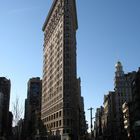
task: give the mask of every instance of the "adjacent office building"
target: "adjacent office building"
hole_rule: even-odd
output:
[[[132,94],[135,90],[136,88],[136,86],[133,87],[133,92],[132,91],[132,82],[135,81],[136,72],[131,72],[126,74],[124,73],[122,64],[118,61],[116,65],[115,66],[116,70],[115,73],[114,86],[114,90],[113,92],[109,92],[108,94],[104,96],[104,108],[102,118],[102,125],[101,123],[102,131],[102,137],[105,139],[110,139],[121,140],[128,139],[128,137],[131,137],[129,133],[131,133],[132,129],[131,130],[129,129],[131,124],[132,124],[132,120],[129,120],[125,118],[124,117],[125,114],[128,115],[128,109],[126,106],[126,104],[128,105],[128,104],[130,105],[132,101]],[[129,106],[129,111],[132,112],[132,110],[133,108]],[[134,98],[134,95],[136,95],[136,93],[134,93],[133,96],[133,100],[137,98]],[[128,124],[128,121],[130,121],[130,124]],[[123,128],[125,127],[129,128],[127,129]],[[132,114],[132,113],[129,113],[129,115]],[[95,125],[97,123],[96,121]],[[132,118],[133,114],[131,117]],[[123,113],[124,111],[124,115]]]
[[[10,80],[5,78],[6,77],[0,77],[0,137],[8,137],[9,129],[8,131],[9,127],[9,115],[10,117],[9,112],[9,108],[10,96],[10,92],[11,84]]]
[[[95,117],[94,128],[94,136],[95,140],[97,140],[101,138],[102,136],[102,119],[104,112],[104,107],[100,106],[102,107],[96,109]]]
[[[104,111],[102,115],[102,134],[104,139],[112,140],[110,139],[116,139],[116,124],[115,120],[116,114],[116,109],[115,104],[116,106],[116,101],[115,99],[116,95],[114,91],[110,91],[107,95],[104,96]]]
[[[79,98],[78,96],[79,100],[80,101],[76,101],[79,102],[79,106],[78,104],[79,108],[79,127],[80,125],[79,129],[80,135],[80,139],[82,140],[82,138],[84,138],[87,131],[86,121],[85,117],[84,104],[84,99],[81,95],[81,80],[79,77],[77,80],[77,86],[78,92]]]
[[[116,69],[115,74],[114,85],[114,89],[117,94],[120,94],[117,96],[120,96],[120,102],[121,106],[124,102],[128,102],[132,101],[132,93],[131,84],[134,78],[135,78],[136,72],[134,71],[135,72],[130,72],[125,74],[123,70],[123,67],[120,61],[119,60],[115,66]]]
[[[76,0],[54,0],[48,15],[45,22],[43,26],[44,38],[44,52],[43,50],[44,56],[43,74],[42,93],[42,103],[41,116],[44,123],[45,124],[49,134],[54,135],[62,135],[66,137],[70,136],[73,140],[79,139],[80,129],[79,122],[80,114],[80,110],[79,95],[77,83],[76,57],[76,31],[78,27],[77,19],[76,6]]]
[[[132,101],[133,105],[133,127],[132,125],[134,132],[134,140],[139,140],[140,138],[140,67],[136,74],[136,76],[132,83],[132,97],[133,101],[132,99],[133,103]]]
[[[3,97],[3,93],[0,92],[0,137],[2,134],[2,122],[3,120],[2,121],[3,115],[3,104],[4,100]]]
[[[42,80],[38,77],[33,78],[29,79],[28,84],[27,95],[27,99],[25,101],[25,109],[24,124],[25,130],[26,130],[28,131],[24,132],[26,139],[27,137],[29,138],[34,137],[37,132],[39,125],[39,123],[41,119],[41,103],[42,87]]]
[[[135,77],[136,73],[134,70],[134,72],[130,72],[126,74],[124,73],[123,68],[123,67],[120,61],[119,60],[115,66],[116,69],[115,73],[114,86],[116,102],[116,117],[115,119],[117,128],[119,129],[116,130],[117,136],[118,134],[118,139],[125,139],[127,134],[126,133],[124,129],[123,114],[122,110],[122,106],[126,101],[127,103],[132,101],[132,91],[131,84]]]

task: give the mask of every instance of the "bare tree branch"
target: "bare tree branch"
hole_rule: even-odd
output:
[[[22,118],[23,112],[23,107],[24,106],[20,105],[19,101],[19,97],[16,97],[15,102],[13,102],[13,107],[12,111],[13,115],[13,125],[16,126],[21,118]]]

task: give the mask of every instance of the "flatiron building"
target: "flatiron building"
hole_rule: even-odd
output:
[[[78,85],[77,73],[76,68],[76,31],[78,27],[77,19],[76,4],[76,0],[54,0],[50,10],[43,26],[44,37],[43,62],[43,70],[42,93],[42,100],[41,117],[46,127],[49,134],[56,135],[66,135],[70,136],[74,140],[78,140],[80,131],[80,102],[81,96],[79,92]]]

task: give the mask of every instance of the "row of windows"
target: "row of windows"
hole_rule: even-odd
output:
[[[48,55],[49,53],[48,53],[45,55],[45,58],[44,58],[44,66],[47,66],[47,68],[53,67],[53,65],[57,64],[58,65],[59,64],[59,61],[61,62],[62,60],[63,53],[62,53],[62,47],[59,49],[59,51],[54,53],[54,54],[51,56]],[[48,55],[48,56],[47,55]]]
[[[60,120],[58,121],[57,121],[50,123],[47,124],[47,128],[50,130],[57,127],[61,127],[62,125],[62,121]],[[64,119],[63,121],[63,125],[66,126],[71,126],[72,124],[72,120],[70,119]]]
[[[48,106],[45,105],[47,104],[43,105],[43,108],[46,108],[48,110],[44,112],[43,111],[42,115],[45,116],[49,114],[51,114],[59,110],[63,107],[63,103],[61,102],[56,105],[48,109]]]
[[[52,35],[51,33],[51,38],[48,39],[50,40],[45,40],[45,46],[49,47],[47,46],[48,44],[53,42],[55,46],[57,43],[57,39],[58,41],[57,34],[60,30],[61,36],[62,38],[63,34],[62,31],[63,33],[63,27],[62,29],[63,25],[63,22],[60,22],[57,26],[53,33]],[[60,40],[60,39],[59,38],[59,40]]]
[[[61,86],[62,80],[62,71],[59,72],[61,73],[59,73],[52,78],[53,79],[47,80],[46,81],[47,90],[49,87],[54,87],[54,90],[56,86],[57,88],[60,84]],[[52,90],[53,90],[53,89],[52,88]]]
[[[48,87],[46,86],[43,87],[43,93],[45,93],[45,96],[49,96],[51,94],[54,96],[61,92],[62,92],[62,84],[60,85],[56,85],[55,83],[55,86]]]
[[[64,112],[60,111],[53,113],[53,114],[48,116],[44,119],[43,120],[44,123],[51,124],[48,122],[55,122],[55,120],[58,120],[65,116],[68,116],[66,118],[68,119],[63,119],[63,126],[72,126],[73,122],[74,123],[71,118],[72,116],[72,115],[69,110],[64,110]],[[45,116],[47,115],[45,114],[41,114]]]
[[[47,124],[48,131],[49,130],[50,130],[54,128],[60,127],[62,124],[61,120],[51,123]]]
[[[61,85],[62,81],[62,73],[63,75],[62,70],[60,70],[55,74],[51,74],[50,76],[48,75],[45,76],[43,80],[43,88],[45,85],[46,89],[44,90],[50,90],[48,88],[52,87],[53,85],[54,89],[59,85]],[[49,76],[49,80],[48,78]],[[48,76],[48,77],[47,78],[47,76]]]
[[[49,35],[50,37],[49,38],[45,35],[49,33],[47,31],[45,31],[44,38],[44,52],[45,50],[48,51],[52,49],[53,48],[49,45],[53,42],[55,46],[57,43],[56,41],[58,40],[58,32],[59,34],[60,32],[59,36],[60,35],[59,37],[62,37],[63,35],[63,21],[62,23],[63,19],[62,17],[59,21],[59,22],[51,35]]]
[[[56,68],[52,70],[52,68],[48,73],[46,69],[46,72],[44,74],[44,81],[48,81],[52,80],[52,79],[56,80],[59,78],[55,76],[57,76],[57,74],[61,75],[62,73],[62,66],[63,66],[61,62]],[[45,76],[46,76],[46,77],[45,78]],[[55,78],[56,78],[57,79],[55,79]],[[46,86],[46,83],[45,84]]]
[[[50,57],[55,54],[56,56],[56,53],[60,51],[60,48],[62,48],[62,42],[63,44],[62,40],[63,42],[62,37],[63,34],[62,34],[59,39],[54,36],[53,40],[54,40],[53,42],[52,40],[51,45],[48,45],[46,51],[48,54],[48,56],[45,56],[45,58]],[[52,41],[53,43],[53,44],[52,46]]]
[[[59,73],[60,73],[61,76],[62,70],[62,65],[63,67],[62,63],[62,61],[60,64],[55,67],[57,68],[51,68],[49,71],[49,68],[47,73],[46,71],[47,79],[47,81],[51,80],[53,77]],[[61,69],[61,74],[60,72]],[[47,71],[47,69],[45,70]]]
[[[62,111],[58,111],[60,112],[55,113],[52,115],[51,115],[44,119],[44,122],[46,122],[54,120],[60,118],[62,115]]]
[[[58,88],[57,87],[56,91],[52,92],[53,94],[48,93],[50,94],[44,94],[43,101],[43,103],[51,101],[52,103],[52,104],[56,102],[55,98],[60,99],[62,98],[62,86]],[[58,91],[58,89],[59,89],[59,90]],[[53,101],[52,102],[52,100],[53,100]]]
[[[54,52],[55,53],[51,53],[51,55],[48,51],[47,54],[46,59],[46,63],[49,63],[55,60],[56,62],[56,58],[57,60],[62,53],[62,45],[60,46],[59,44],[59,52],[57,48]]]
[[[62,47],[61,50],[59,50],[60,51],[53,54],[52,56],[49,56],[45,58],[44,66],[47,66],[48,69],[52,68],[54,66],[55,69],[56,65],[58,65],[59,64],[59,60],[61,62],[62,61],[62,55],[64,54],[62,53]],[[48,53],[48,54],[50,54]],[[61,57],[60,56],[61,56]],[[54,65],[55,65],[55,66]]]
[[[51,93],[53,96],[58,95],[56,94],[62,92],[62,84],[63,86],[62,81],[62,77],[61,79],[57,79],[56,82],[55,80],[53,85],[50,85],[50,87],[47,85],[46,84],[43,88],[43,93],[46,93],[46,96],[49,96]]]
[[[62,65],[63,67],[61,59],[63,58],[60,59],[57,61],[53,63],[52,62],[53,67],[50,67],[50,68],[46,66],[45,68],[44,66],[44,76],[47,75],[48,80],[52,78],[51,76],[54,76],[52,74],[56,75],[61,69],[62,71]]]
[[[54,104],[59,100],[62,98],[62,94],[60,94],[60,95],[50,100],[48,97],[46,100],[47,104],[45,105],[48,107],[52,106]]]
[[[43,99],[43,103],[47,103],[51,105],[52,104],[54,104],[57,100],[62,98],[62,86],[58,88],[57,89],[54,93],[53,91],[53,94],[44,94]],[[61,91],[58,91],[59,88]],[[50,104],[50,102],[51,102],[51,103]]]
[[[56,42],[54,41],[58,40],[58,36],[59,38],[61,37],[57,35],[59,35],[63,36],[63,18],[61,18],[58,23],[51,36],[49,39],[50,40],[45,40],[46,45],[49,43]],[[47,33],[47,32],[46,31],[46,33]],[[59,33],[61,34],[58,34]]]

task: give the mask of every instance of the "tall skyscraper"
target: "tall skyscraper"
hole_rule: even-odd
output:
[[[11,84],[10,80],[5,78],[6,77],[0,77],[0,103],[1,101],[0,106],[0,113],[3,113],[1,114],[0,115],[0,124],[1,122],[0,127],[0,137],[4,136],[7,137],[8,135],[9,123],[8,125],[9,121],[9,108],[10,96],[10,92]]]
[[[43,73],[42,106],[41,115],[42,119],[48,130],[49,134],[60,135],[69,135],[74,140],[78,140],[80,127],[79,129],[79,95],[77,79],[76,64],[76,31],[78,27],[77,19],[76,6],[76,0],[54,0],[51,8],[45,22],[43,26],[44,36],[44,58]]]

